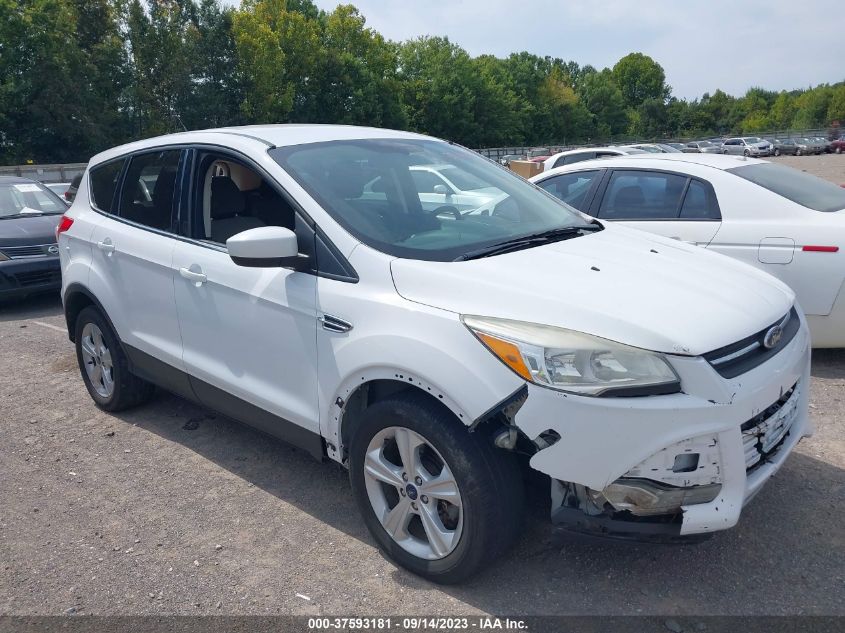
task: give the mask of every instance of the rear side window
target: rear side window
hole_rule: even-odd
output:
[[[133,156],[128,167],[123,183],[117,215],[128,220],[156,229],[170,231],[172,226],[175,189],[181,150],[168,150]]]
[[[658,172],[618,170],[613,172],[599,210],[599,217],[610,220],[646,220],[677,219],[682,195],[688,178],[679,175]]]
[[[824,212],[831,212],[845,209],[845,189],[835,184],[799,170],[772,163],[762,163],[732,168],[727,171],[756,184],[796,203],[814,210]]]
[[[92,168],[89,174],[91,199],[94,206],[101,211],[112,212],[112,205],[120,174],[126,159],[120,159]],[[74,179],[70,186],[78,186],[79,182]]]
[[[561,200],[581,211],[585,211],[587,195],[591,189],[593,183],[599,174],[599,170],[587,171],[563,174],[546,179],[539,183],[539,186]]]
[[[680,213],[680,219],[697,220],[716,220],[721,219],[717,206],[713,198],[714,194],[702,183],[696,180],[691,180],[684,198]]]

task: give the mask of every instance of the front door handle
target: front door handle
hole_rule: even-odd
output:
[[[106,238],[103,240],[98,242],[97,245],[99,249],[109,255],[115,252],[115,247],[110,238]]]
[[[180,275],[184,278],[194,283],[198,286],[207,281],[207,277],[198,266],[195,265],[191,267],[196,269],[196,271],[188,268],[179,268]]]

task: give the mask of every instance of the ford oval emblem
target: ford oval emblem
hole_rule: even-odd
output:
[[[764,348],[771,349],[777,346],[781,339],[783,334],[783,329],[781,325],[775,325],[766,332],[763,339]]]
[[[50,245],[47,250],[49,254],[55,255],[59,253],[59,249],[57,245]]]

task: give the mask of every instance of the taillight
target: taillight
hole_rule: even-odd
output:
[[[835,253],[839,251],[839,246],[813,245],[804,245],[802,248],[803,251],[808,252],[816,252]]]
[[[73,223],[73,219],[67,216],[68,215],[63,215],[56,229],[55,236],[56,234],[56,242],[58,242],[58,238],[60,234],[65,232],[71,227]]]

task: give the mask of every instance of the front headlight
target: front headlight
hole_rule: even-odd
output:
[[[506,365],[524,379],[537,384],[563,391],[592,396],[633,396],[677,393],[681,390],[679,378],[663,355],[572,330],[499,318],[465,315],[460,318],[483,344]]]

